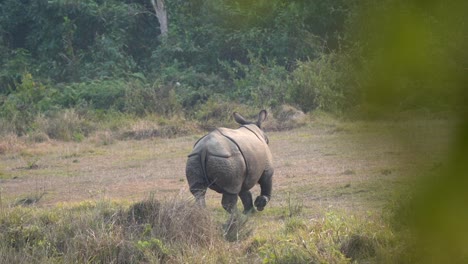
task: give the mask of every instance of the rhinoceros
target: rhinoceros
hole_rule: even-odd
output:
[[[271,198],[273,169],[271,153],[268,146],[269,140],[261,128],[262,123],[267,119],[267,111],[262,109],[259,113],[257,122],[250,122],[238,113],[233,113],[235,121],[241,125],[238,129],[218,128],[201,138],[196,142],[192,151],[188,156],[186,167],[186,176],[190,190],[199,205],[205,207],[205,195],[208,188],[222,194],[222,207],[231,214],[235,209],[239,195],[243,204],[245,214],[255,211],[254,203],[258,211],[262,211]],[[260,183],[261,193],[254,202],[250,190],[256,183]]]

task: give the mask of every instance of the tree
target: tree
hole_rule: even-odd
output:
[[[164,0],[151,0],[151,2],[155,11],[156,16],[158,19],[160,26],[161,36],[166,37],[168,33],[168,25],[167,14]]]

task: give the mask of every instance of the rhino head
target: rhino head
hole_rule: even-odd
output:
[[[258,116],[258,120],[256,122],[252,122],[245,119],[243,116],[236,112],[233,113],[234,118],[237,123],[241,125],[256,125],[258,129],[256,129],[257,133],[262,136],[267,144],[269,144],[269,140],[267,136],[262,129],[262,124],[267,118],[268,114],[266,110],[261,110]]]

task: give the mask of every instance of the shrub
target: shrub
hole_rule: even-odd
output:
[[[256,105],[258,107],[274,107],[286,102],[287,96],[287,89],[289,81],[288,72],[285,67],[279,65],[274,61],[263,62],[259,57],[250,54],[248,55],[249,63],[245,64],[237,61],[232,65],[226,62],[222,63],[223,66],[233,83],[234,87],[233,91],[227,93],[230,97],[244,103]]]
[[[118,129],[121,131],[119,137],[121,139],[131,139],[140,140],[157,137],[169,138],[191,134],[198,131],[197,125],[178,117],[174,117],[170,119],[167,119],[163,117],[153,116],[147,116],[146,118],[133,120]]]
[[[298,104],[306,112],[317,109],[327,111],[338,111],[342,109],[344,105],[343,91],[344,87],[342,73],[340,69],[340,62],[337,54],[333,53],[329,54],[323,54],[315,60],[310,60],[303,62],[298,62],[297,68],[292,74],[292,78],[289,91],[292,101]]]
[[[184,66],[176,60],[172,62],[159,67],[153,67],[156,71],[149,75],[154,80],[153,88],[162,89],[163,94],[169,91],[173,92],[178,103],[181,108],[190,113],[195,109],[206,102],[210,97],[231,94],[230,87],[226,81],[220,74],[209,72],[203,72],[194,67]],[[166,54],[161,54],[157,56],[166,57]],[[155,61],[159,61],[162,58],[155,58]]]
[[[68,141],[72,140],[77,141],[81,141],[93,131],[96,129],[89,121],[79,115],[74,109],[66,109],[60,112],[57,112],[48,117],[43,116],[39,116],[36,120],[36,129],[40,131],[44,131],[50,138]]]
[[[123,110],[124,106],[123,97],[124,99],[125,90],[127,86],[125,81],[117,79],[118,80],[94,80],[90,82],[74,83],[61,87],[61,94],[56,98],[58,105],[70,108],[82,106],[84,105],[91,109],[108,110],[112,109],[117,110]]]
[[[138,116],[142,116],[150,114],[156,114],[168,117],[172,117],[178,115],[181,111],[181,106],[176,96],[175,86],[170,84],[164,84],[159,80],[150,85],[146,84],[140,81],[128,82],[125,90],[124,105],[124,111],[131,114],[135,114]]]
[[[394,253],[390,248],[394,246],[389,242],[394,241],[394,237],[385,230],[381,225],[369,220],[357,219],[352,216],[346,216],[333,212],[327,212],[324,216],[307,222],[300,218],[294,217],[290,218],[284,223],[284,227],[279,234],[272,233],[267,241],[258,247],[259,253],[262,258],[264,263],[349,263],[349,261],[372,262],[379,260],[383,261],[385,257],[384,248],[388,246],[388,251]]]
[[[49,141],[50,139],[48,135],[45,133],[40,131],[38,132],[34,132],[29,135],[29,139],[33,142],[37,143],[41,143]]]
[[[16,85],[21,84],[21,79],[25,77],[23,77],[25,69],[29,68],[33,60],[32,60],[30,52],[27,50],[19,48],[14,50],[9,50],[2,45],[2,37],[0,34],[0,51],[2,55],[0,58],[0,63],[3,65],[0,69],[0,94],[7,95],[11,92],[16,90]]]
[[[37,114],[46,110],[50,107],[50,94],[51,90],[46,88],[43,84],[34,80],[31,74],[27,73],[22,75],[20,82],[16,84],[16,90],[6,96],[0,98],[1,102],[0,107],[0,115],[6,122],[2,123],[3,129],[20,135],[23,135],[30,131]]]
[[[207,130],[211,130],[222,125],[223,126],[233,126],[234,124],[232,117],[233,112],[237,111],[247,118],[255,116],[255,121],[258,114],[258,110],[253,107],[246,105],[230,102],[224,100],[220,98],[211,97],[207,102],[199,107],[194,114],[194,118],[200,122],[203,129]]]

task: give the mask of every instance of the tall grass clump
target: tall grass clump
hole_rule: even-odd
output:
[[[196,245],[204,247],[212,247],[219,233],[215,222],[211,217],[209,212],[202,208],[195,206],[189,201],[184,200],[177,198],[161,203],[153,198],[150,198],[146,200],[135,204],[128,210],[129,221],[130,225],[144,227],[146,233],[159,238],[170,244],[186,245],[191,246]]]
[[[53,113],[48,116],[40,115],[36,118],[35,124],[36,130],[44,132],[49,138],[66,141],[81,141],[92,132],[96,129],[96,125],[91,122],[81,115],[74,109],[65,109],[61,111]]]
[[[253,227],[249,221],[249,217],[236,210],[232,213],[227,221],[223,226],[223,235],[226,240],[230,242],[239,241],[244,240],[251,235],[253,231]]]
[[[323,216],[316,219],[307,220],[296,216],[286,219],[282,228],[275,232],[271,232],[265,241],[256,246],[263,263],[338,263],[361,262],[385,262],[385,257],[392,253],[388,244],[395,240],[388,228],[379,223],[369,219],[358,219],[353,216],[345,216],[337,212],[326,212]]]
[[[219,229],[210,214],[204,210],[193,206],[191,202],[176,198],[165,202],[159,202],[152,198],[131,205],[119,204],[110,201],[84,202],[73,205],[61,205],[48,209],[18,206],[2,210],[0,217],[0,259],[13,263],[68,263],[72,262],[85,263],[155,263],[178,262],[189,258],[194,262],[201,263],[203,258],[212,258],[214,263],[223,254],[217,255],[223,247],[223,240]]]

